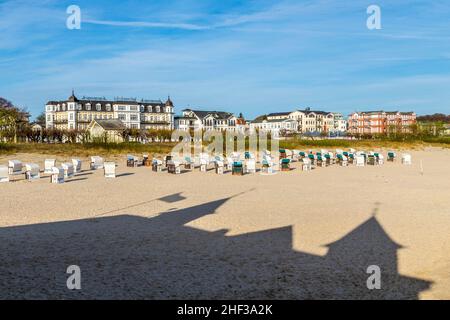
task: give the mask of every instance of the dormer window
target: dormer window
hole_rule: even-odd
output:
[[[97,111],[101,111],[101,104],[97,103],[99,104],[96,104],[96,109]]]
[[[111,111],[111,106],[112,105],[108,104],[106,106],[106,111]]]
[[[160,106],[156,106],[155,112],[156,111],[158,114],[160,111]]]
[[[150,106],[152,105],[148,106],[148,110],[151,114],[153,111],[152,110],[152,106]]]
[[[86,105],[86,110],[90,111],[91,109],[91,105],[92,104],[88,103]]]

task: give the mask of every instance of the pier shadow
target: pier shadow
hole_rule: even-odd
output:
[[[375,214],[335,241],[326,245],[328,252],[323,256],[292,250],[293,231],[291,226],[231,236],[227,236],[228,230],[206,231],[188,225],[192,222],[215,213],[233,197],[162,213],[158,217],[146,218],[125,214],[118,216],[4,228],[0,228],[0,269],[1,299],[219,299],[418,299],[420,292],[429,289],[431,282],[399,274],[397,252],[403,247],[393,241],[380,224]],[[66,270],[69,265],[80,265],[82,278],[82,291],[69,291],[66,286],[67,275]],[[366,285],[368,276],[367,267],[375,264],[381,268],[381,290],[369,290]],[[180,193],[158,199],[170,203],[182,200]],[[120,211],[127,211],[134,206],[130,206]]]

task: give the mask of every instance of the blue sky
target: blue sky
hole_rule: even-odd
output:
[[[0,0],[0,95],[28,108],[35,117],[43,110],[46,100],[67,99],[73,87],[79,96],[123,96],[164,100],[170,93],[178,111],[186,107],[242,112],[249,119],[261,114],[309,107],[345,113],[376,109],[415,111],[420,114],[441,112],[450,114],[450,4],[448,0],[345,1],[341,0],[294,1],[178,0],[173,1],[55,0],[32,1]],[[372,4],[380,5],[382,12],[382,30],[367,30],[367,7]],[[81,31],[66,29],[67,7],[72,4],[79,5],[82,15]]]

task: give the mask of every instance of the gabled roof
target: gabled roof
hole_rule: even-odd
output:
[[[234,116],[232,113],[219,111],[206,111],[200,110],[184,109],[183,112],[191,112],[195,114],[200,120],[202,120],[208,116],[211,116],[215,118],[215,119],[224,120],[228,119]]]
[[[267,117],[282,116],[288,116],[293,112],[279,112],[277,113],[271,113],[267,115]]]
[[[287,122],[295,122],[295,120],[291,119],[264,119],[256,120],[256,118],[253,122],[252,120],[251,123],[270,123]]]
[[[122,121],[117,119],[109,119],[105,120],[95,119],[97,120],[93,120],[93,121],[90,126],[91,126],[95,123],[102,127],[105,130],[122,130],[126,128]]]

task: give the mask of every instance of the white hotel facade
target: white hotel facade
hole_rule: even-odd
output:
[[[126,127],[132,129],[166,129],[170,130],[174,129],[174,106],[170,98],[165,102],[158,100],[142,100],[121,98],[117,98],[113,100],[108,100],[104,98],[89,98],[84,97],[79,100],[72,91],[72,95],[66,100],[62,101],[50,101],[45,105],[46,123],[46,128],[52,128],[68,130],[87,130],[90,123],[94,120],[107,120],[116,119],[121,120]]]
[[[259,129],[257,130],[278,131],[276,132],[284,131],[296,133],[343,133],[347,131],[347,123],[342,114],[322,111],[314,111],[310,109],[303,110],[297,110],[290,112],[273,113],[259,117],[250,123],[250,130]]]

